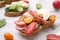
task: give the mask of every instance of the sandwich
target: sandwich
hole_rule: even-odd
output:
[[[31,10],[29,10],[23,14],[20,18],[20,19],[15,22],[16,26],[16,29],[24,36],[30,36],[38,32],[39,31],[41,31],[49,27],[52,27],[53,26],[56,19],[56,15],[47,10],[41,9],[39,10],[38,10],[35,12]]]
[[[29,4],[29,3],[23,1],[20,1],[16,2],[12,2],[11,4],[7,5],[6,4],[5,12],[5,16],[14,17],[22,15],[22,14],[28,10]]]

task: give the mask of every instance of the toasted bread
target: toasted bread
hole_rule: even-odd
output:
[[[6,4],[9,4],[13,2],[20,1],[18,0],[6,0]]]
[[[5,16],[13,17],[22,15],[23,13],[27,11],[28,8],[23,11],[21,12],[5,12]]]
[[[6,2],[4,1],[0,1],[0,8],[5,6]]]

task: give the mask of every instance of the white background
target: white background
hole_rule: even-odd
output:
[[[36,10],[35,5],[36,3],[40,2],[42,4],[43,8],[45,8],[51,11],[51,12],[56,14],[57,15],[57,19],[55,23],[54,27],[43,30],[37,33],[37,34],[30,37],[28,36],[29,37],[24,37],[20,35],[20,33],[16,30],[15,26],[14,21],[18,20],[20,17],[21,16],[17,17],[8,17],[4,16],[5,8],[4,6],[4,8],[0,8],[0,19],[3,18],[5,18],[7,22],[5,26],[2,28],[0,28],[0,40],[4,40],[4,37],[3,36],[5,32],[11,32],[9,33],[13,34],[14,38],[14,40],[46,40],[46,35],[50,33],[56,33],[60,31],[60,11],[59,13],[60,10],[56,11],[55,12],[52,6],[52,4],[53,0],[28,0],[30,1],[30,5],[29,9],[36,11],[34,10]]]

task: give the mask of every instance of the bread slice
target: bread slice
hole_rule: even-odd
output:
[[[28,9],[27,7],[26,9],[23,10],[25,11],[19,12],[5,12],[5,16],[14,17],[19,16],[26,12]]]
[[[0,8],[5,6],[6,2],[4,1],[0,1]]]

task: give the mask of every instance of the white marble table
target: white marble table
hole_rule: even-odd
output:
[[[54,27],[46,29],[42,31],[41,31],[35,35],[30,37],[25,37],[21,36],[19,32],[16,30],[14,22],[16,20],[20,18],[18,17],[8,17],[4,16],[4,13],[5,9],[4,11],[5,7],[4,8],[0,8],[0,19],[3,18],[5,18],[7,22],[7,24],[2,28],[0,28],[0,40],[4,40],[3,34],[6,32],[9,32],[13,34],[14,38],[14,40],[46,40],[46,35],[50,33],[55,33],[59,31],[60,31],[60,11],[59,13],[60,9],[59,11],[54,11],[53,6],[52,8],[52,4],[53,0],[40,0],[41,4],[42,4],[43,8],[45,8],[51,11],[51,12],[56,14],[57,15],[57,19],[55,23]],[[39,2],[39,0],[30,0],[30,5],[29,9],[34,10],[36,10],[35,5],[35,4]]]

